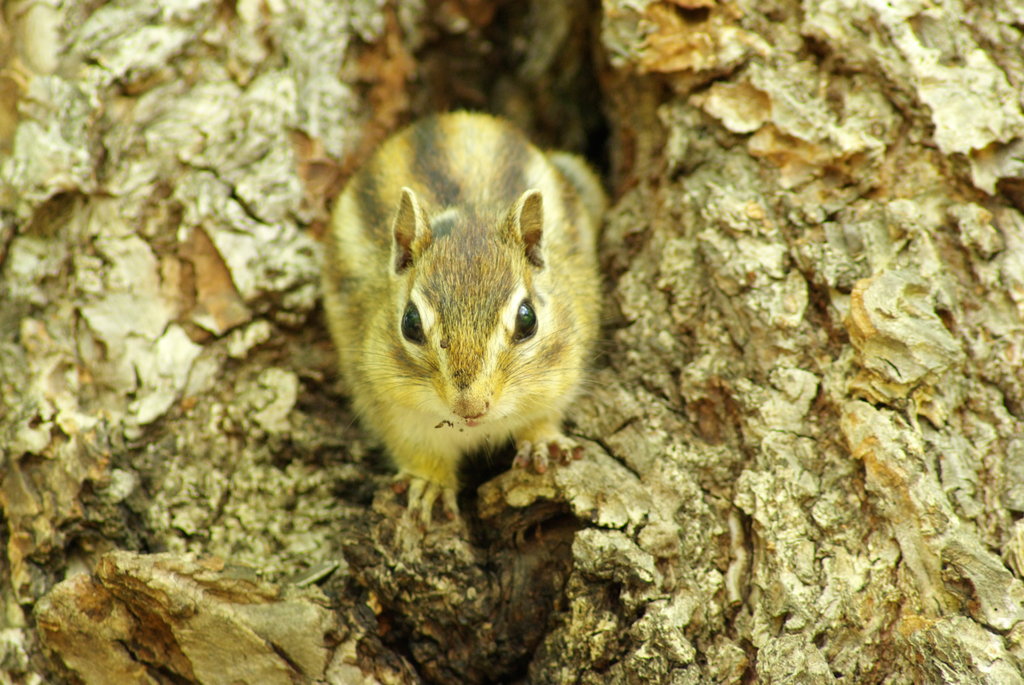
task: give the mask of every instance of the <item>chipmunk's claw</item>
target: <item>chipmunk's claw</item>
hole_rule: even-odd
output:
[[[399,474],[392,486],[396,493],[407,492],[407,506],[406,515],[414,518],[424,525],[429,525],[434,521],[433,512],[436,504],[440,499],[442,503],[442,515],[449,520],[454,520],[459,514],[456,490],[411,474]]]
[[[557,434],[540,440],[521,440],[516,443],[517,451],[513,462],[516,467],[529,468],[532,464],[533,470],[537,473],[545,473],[551,464],[568,464],[575,460],[581,459],[583,454],[583,447],[574,440],[561,434]]]

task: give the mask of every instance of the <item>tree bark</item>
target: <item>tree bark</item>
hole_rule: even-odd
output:
[[[624,0],[511,3],[487,0],[98,3],[14,0],[4,7],[0,99],[0,540],[0,683],[373,683],[1024,682],[1024,51],[1024,3]],[[588,447],[585,460],[541,475],[508,469],[508,453],[467,471],[459,518],[423,529],[407,517],[383,456],[350,414],[318,307],[320,240],[332,197],[382,137],[419,114],[458,106],[509,116],[542,143],[588,153],[605,171],[612,197],[600,248],[607,288],[605,340],[570,430]]]

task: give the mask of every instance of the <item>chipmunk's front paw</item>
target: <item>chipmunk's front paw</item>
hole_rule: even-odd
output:
[[[417,519],[424,525],[432,524],[435,504],[440,500],[442,507],[442,515],[449,520],[455,519],[459,512],[457,501],[457,494],[454,488],[447,487],[420,477],[409,474],[399,474],[395,479],[393,488],[398,492],[407,491],[407,515]]]
[[[552,463],[568,464],[575,460],[582,458],[583,447],[574,440],[560,433],[532,440],[524,439],[518,440],[516,444],[517,451],[513,464],[518,467],[528,468],[532,465],[534,471],[538,473],[544,473]]]

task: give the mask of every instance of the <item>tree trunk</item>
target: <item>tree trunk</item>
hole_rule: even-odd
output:
[[[716,2],[712,0],[422,1],[48,2],[13,0],[5,4],[0,82],[0,484],[4,549],[0,569],[0,683],[373,683],[1024,682],[1024,3]],[[605,341],[570,430],[588,446],[585,460],[541,475],[509,469],[507,453],[468,469],[459,518],[422,529],[404,513],[384,456],[355,422],[336,379],[333,352],[318,306],[320,244],[331,200],[381,138],[419,114],[460,106],[500,113],[524,127],[540,143],[585,153],[604,170],[613,199],[600,248],[607,289]]]

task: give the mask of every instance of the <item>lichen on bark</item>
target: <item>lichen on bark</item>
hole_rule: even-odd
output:
[[[1024,220],[1023,5],[694,1],[452,2],[38,2],[23,0],[4,7],[0,99],[0,541],[0,674],[14,682],[172,682],[1020,682],[1024,676]],[[406,517],[384,461],[350,415],[317,307],[320,236],[339,185],[384,135],[419,113],[462,106],[502,112],[544,143],[588,152],[604,169],[613,200],[601,242],[608,326],[591,381],[575,406],[571,431],[586,443],[587,459],[542,475],[506,470],[500,459],[467,476],[459,519],[421,531]]]

